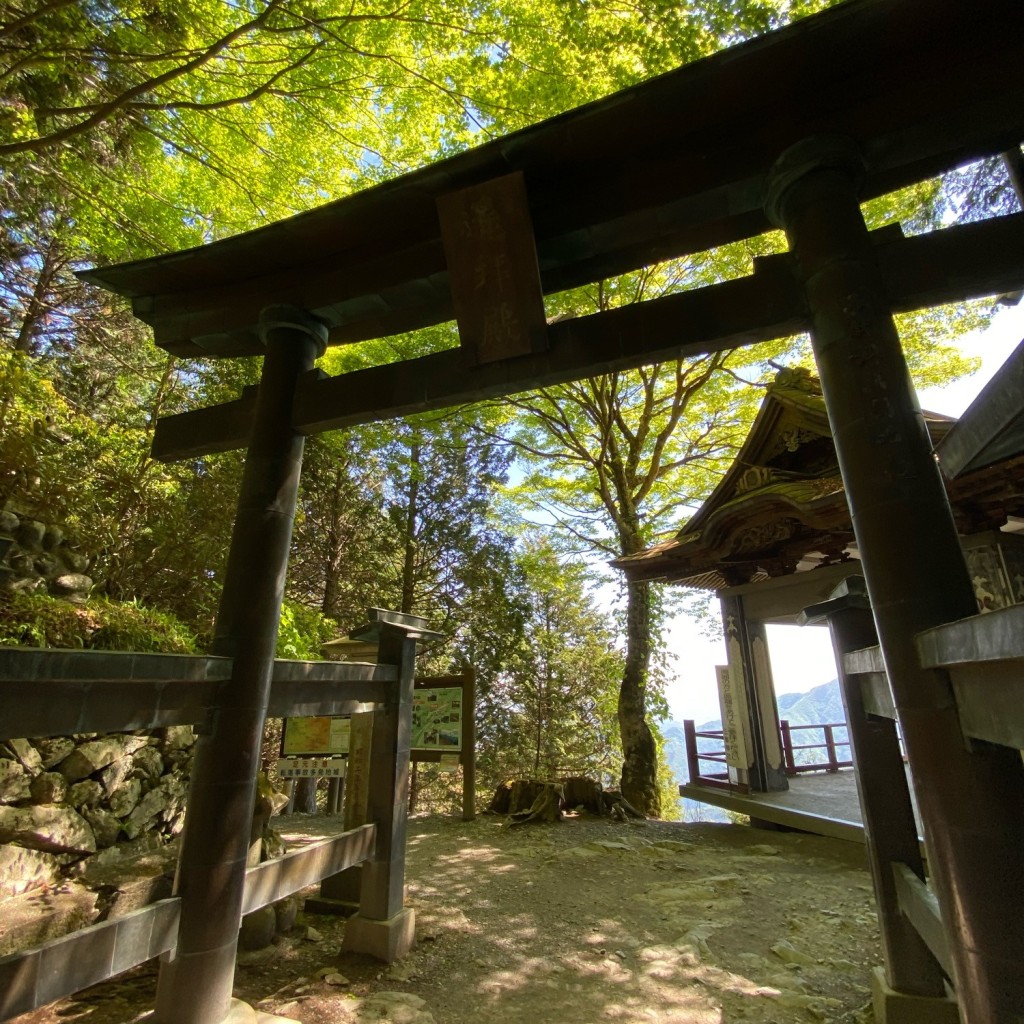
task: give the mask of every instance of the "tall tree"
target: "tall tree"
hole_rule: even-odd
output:
[[[721,467],[743,436],[735,408],[744,399],[725,370],[728,357],[719,355],[602,377],[590,378],[515,400],[520,416],[508,436],[533,466],[518,489],[525,502],[541,508],[584,549],[611,557],[638,553],[708,491],[715,469]],[[626,587],[624,661],[619,689],[618,721],[623,753],[621,784],[624,795],[635,806],[656,817],[660,811],[656,741],[648,721],[652,644],[659,631],[659,618],[648,583]]]
[[[289,594],[346,628],[359,623],[367,607],[390,602],[391,578],[395,540],[384,507],[383,481],[379,472],[380,449],[389,433],[375,427],[334,432],[307,439],[289,575]]]
[[[521,658],[510,681],[524,725],[521,736],[528,755],[525,759],[535,778],[555,778],[578,775],[607,777],[613,774],[619,750],[616,712],[618,681],[622,673],[623,653],[615,648],[615,637],[605,614],[595,608],[585,568],[576,561],[565,561],[547,538],[528,538],[519,560],[530,610]]]

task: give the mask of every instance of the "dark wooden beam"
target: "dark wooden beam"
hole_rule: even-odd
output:
[[[901,910],[892,866],[898,863],[920,879],[925,876],[913,806],[895,722],[868,714],[859,678],[847,672],[845,654],[878,644],[863,577],[848,577],[833,591],[828,601],[806,608],[800,615],[800,625],[825,621],[829,627],[838,665],[840,685],[853,758],[857,772],[857,789],[878,911],[887,986],[901,993],[933,998],[944,996],[944,980],[933,956]]]
[[[297,428],[307,434],[487,399],[501,398],[527,389],[561,384],[587,374],[601,374],[660,361],[725,349],[797,333],[807,325],[790,273],[787,257],[771,257],[759,262],[752,277],[552,324],[549,328],[550,351],[470,368],[461,350],[453,349],[411,361],[367,369],[318,381],[299,382],[294,413]]]
[[[963,665],[1009,661],[1024,662],[1024,605],[1017,604],[942,625],[921,633],[917,638],[917,647],[922,664],[934,668],[952,668]]]
[[[306,434],[483,399],[501,397],[532,387],[565,382],[586,373],[600,373],[796,333],[806,326],[785,256],[759,261],[752,277],[550,325],[550,351],[472,368],[462,350],[452,349],[405,362],[374,367],[326,379],[310,376],[298,384],[293,422]],[[220,414],[219,407],[159,419],[152,449],[156,457],[166,461],[240,447],[248,434],[237,402]]]
[[[932,668],[945,668],[950,675],[962,729],[968,737],[1017,749],[1024,747],[1024,605],[1012,606],[950,623],[920,634],[917,638],[917,647],[923,665]]]
[[[331,875],[368,860],[375,849],[377,824],[367,824],[328,839],[262,863],[247,870],[242,908],[244,915],[294,893]]]
[[[1024,452],[1024,341],[1022,341],[972,403],[954,427],[937,447],[940,465],[944,475],[950,480]]]
[[[6,709],[0,719],[0,739],[159,728],[174,725],[202,723],[212,704],[218,686],[230,676],[231,659],[202,656],[0,648],[0,703]],[[353,713],[386,701],[398,674],[392,666],[277,660],[273,670],[269,714],[275,716]]]
[[[937,899],[926,884],[907,865],[895,864],[893,868],[896,889],[901,910],[914,927],[948,977],[953,978],[953,965],[948,942],[944,930]]]
[[[121,917],[95,924],[28,950],[0,958],[0,1020],[5,1021],[106,980],[175,948],[181,899],[169,898],[131,912]]]
[[[1010,150],[1024,135],[1024,84],[1016,41],[1024,34],[1024,8],[1015,0],[986,0],[983,17],[965,18],[961,0],[856,0],[501,139],[299,216],[183,253],[87,272],[86,279],[133,298],[136,315],[155,328],[159,345],[182,354],[259,354],[255,323],[263,305],[283,302],[307,308],[328,323],[332,343],[377,337],[451,319],[451,297],[435,202],[446,194],[518,171],[524,175],[544,291],[553,292],[651,263],[758,234],[770,227],[761,209],[764,180],[779,153],[802,137],[825,133],[847,135],[867,157],[864,196],[880,195],[975,158]]]
[[[294,411],[295,428],[307,434],[517,393],[526,389],[562,383],[586,375],[628,369],[663,360],[706,353],[795,334],[810,326],[794,281],[792,256],[782,254],[757,260],[752,276],[550,325],[550,351],[473,368],[459,349],[328,378],[311,374],[299,382]],[[889,298],[895,311],[908,311],[926,306],[1007,291],[1024,283],[1024,213],[907,238],[896,237],[892,227],[874,233],[877,254]],[[155,457],[168,461],[241,447],[247,436],[244,400],[161,419],[157,425],[153,449]]]

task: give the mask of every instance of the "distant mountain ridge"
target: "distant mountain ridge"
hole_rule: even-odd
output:
[[[835,679],[803,693],[789,693],[776,696],[780,720],[787,720],[791,726],[845,722],[845,713],[838,681]],[[675,720],[667,720],[661,724],[665,758],[677,783],[689,782],[683,724]],[[697,816],[702,820],[727,821],[728,817],[723,810],[681,798],[684,820],[692,820]],[[822,731],[800,730],[794,740],[795,745],[823,742]],[[824,751],[797,751],[796,763],[805,763],[824,759]],[[722,725],[720,718],[697,725],[697,732],[721,731]],[[712,739],[698,738],[698,749],[704,751],[721,749],[721,742]],[[846,728],[834,730],[837,743],[847,741]],[[849,747],[840,747],[838,753],[841,760],[848,756]]]

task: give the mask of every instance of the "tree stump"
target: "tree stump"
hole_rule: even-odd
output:
[[[564,805],[568,809],[581,809],[596,815],[603,815],[606,811],[604,796],[600,782],[586,777],[571,777],[562,780]]]
[[[527,782],[523,781],[519,794],[522,804],[531,792],[535,796],[526,809],[512,811],[510,815],[510,826],[521,825],[530,822],[557,822],[562,820],[562,809],[563,803],[561,786],[556,783]],[[513,787],[512,804],[516,805],[516,783]]]
[[[510,809],[511,795],[513,782],[510,780],[502,783],[497,787],[495,792],[489,805],[484,812],[486,814],[494,814],[504,816],[508,814]]]
[[[557,783],[534,780],[508,780],[498,786],[485,813],[509,816],[513,825],[531,821],[560,821],[565,808],[582,809],[599,816],[610,816],[616,820],[624,821],[628,818],[644,820],[644,816],[617,790],[603,791],[600,782],[584,777],[571,777]]]
[[[511,789],[509,808],[509,814],[513,816],[530,810],[538,797],[543,791],[546,786],[555,785],[535,780],[522,779],[513,781]]]

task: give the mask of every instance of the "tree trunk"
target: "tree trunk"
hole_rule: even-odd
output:
[[[400,611],[404,613],[412,613],[415,605],[416,558],[418,519],[419,475],[421,471],[421,446],[418,439],[411,443],[409,457],[409,470],[410,476],[406,515],[402,577]]]
[[[293,811],[297,813],[304,813],[315,814],[317,810],[317,779],[304,777],[297,780],[294,797]]]
[[[655,739],[646,719],[646,688],[650,654],[650,625],[651,603],[649,583],[628,583],[627,590],[626,642],[625,668],[620,688],[618,715],[624,758],[621,779],[621,791],[628,802],[650,817],[660,817],[660,796],[657,778],[657,749]]]
[[[14,351],[28,354],[32,353],[49,306],[51,288],[61,262],[57,241],[51,238],[48,245],[31,294],[26,303],[23,318],[14,345]]]

